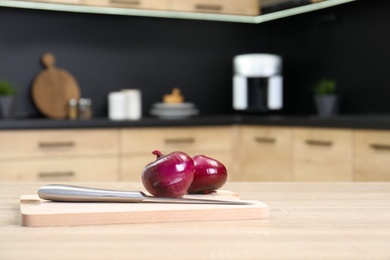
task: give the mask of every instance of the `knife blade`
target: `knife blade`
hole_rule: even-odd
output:
[[[170,203],[193,204],[210,204],[233,205],[249,205],[253,203],[242,201],[217,200],[188,198],[167,198],[150,196],[141,191],[134,191],[114,190],[85,187],[71,185],[53,184],[45,185],[39,188],[38,192],[38,196],[42,199],[60,202],[107,202],[140,203]]]

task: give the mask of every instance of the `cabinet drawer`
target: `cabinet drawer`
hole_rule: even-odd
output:
[[[354,181],[390,181],[390,131],[361,130],[354,131],[354,171]]]
[[[168,10],[169,8],[169,0],[81,0],[82,3],[86,5],[97,6],[115,7],[126,8],[152,9],[163,10]]]
[[[352,131],[348,130],[322,129],[296,128],[293,133],[294,133],[293,153],[294,154],[293,165],[293,173],[295,181],[352,181]]]
[[[250,15],[258,15],[260,11],[259,2],[258,0],[204,0],[171,0],[171,9],[175,11],[196,12],[219,13],[229,14]]]
[[[0,181],[71,181],[118,181],[118,159],[114,157],[94,157],[80,159],[76,158],[58,159],[43,159],[17,160],[4,160],[0,161]]]
[[[58,4],[76,4],[76,5],[81,3],[82,0],[26,0],[24,1],[35,2],[51,3]]]
[[[230,151],[232,144],[232,131],[230,127],[185,127],[181,128],[149,128],[125,129],[121,130],[121,151],[123,154],[136,153],[143,155],[147,155],[151,154],[153,150],[160,150],[165,154],[178,150],[189,153],[193,155],[202,151],[218,151],[222,150],[226,151]]]
[[[240,134],[239,159],[240,164],[238,169],[236,169],[237,175],[235,180],[244,181],[292,181],[291,166],[291,149],[292,143],[291,128],[246,126],[241,128]]]
[[[117,130],[89,130],[45,130],[11,131],[0,131],[0,158],[8,158],[39,157],[55,155],[91,155],[118,154],[118,141]]]

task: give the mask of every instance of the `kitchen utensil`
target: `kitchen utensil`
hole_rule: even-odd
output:
[[[69,226],[94,225],[129,224],[152,223],[166,223],[210,221],[241,220],[265,219],[269,217],[269,209],[268,205],[260,201],[252,200],[247,200],[243,201],[251,204],[245,205],[209,204],[157,203],[120,203],[94,202],[59,202],[41,199],[35,194],[33,195],[21,195],[20,200],[21,224],[28,227]],[[242,201],[237,193],[225,190],[218,190],[214,193],[210,194],[199,194],[195,195],[189,194],[184,195],[185,198],[194,198]]]
[[[73,98],[78,100],[80,97],[80,92],[78,84],[74,77],[66,71],[55,67],[55,59],[54,55],[50,53],[47,53],[42,56],[42,62],[46,69],[37,75],[32,86],[32,97],[36,106],[41,113],[50,118],[59,119],[63,119],[67,117],[68,113],[68,101]]]
[[[145,203],[145,202],[152,203],[178,203],[185,204],[183,203],[192,204],[216,204],[239,205],[247,205],[251,203],[240,201],[214,200],[186,198],[166,198],[149,196],[140,191],[126,191],[114,190],[100,189],[68,185],[44,185],[38,191],[38,196],[43,199],[62,202],[116,202]]]

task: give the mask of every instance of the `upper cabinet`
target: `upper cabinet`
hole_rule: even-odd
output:
[[[136,16],[187,19],[204,20],[249,23],[260,23],[281,18],[330,7],[350,2],[357,0],[253,0],[0,0],[0,6],[7,7],[72,12],[107,14]]]

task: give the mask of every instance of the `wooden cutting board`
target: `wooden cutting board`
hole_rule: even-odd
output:
[[[42,62],[45,67],[45,69],[36,76],[32,86],[32,95],[33,101],[39,111],[44,115],[50,118],[59,119],[63,119],[67,117],[68,100],[72,98],[79,99],[80,97],[80,90],[76,79],[68,72],[66,70],[55,67],[55,59],[54,55],[50,53],[47,53],[42,56]]]
[[[149,223],[185,222],[192,221],[212,221],[235,220],[264,219],[269,217],[269,209],[268,205],[259,201],[249,201],[254,203],[250,205],[224,205],[202,204],[178,204],[156,203],[89,203],[57,202],[48,201],[40,199],[37,195],[23,195],[20,200],[20,207],[22,218],[22,225],[30,227],[67,226],[95,225],[118,224]],[[237,197],[227,195],[225,191],[223,194],[215,194],[207,197],[211,199],[226,199],[237,200]],[[191,197],[207,199],[206,195],[187,195],[184,197]]]

